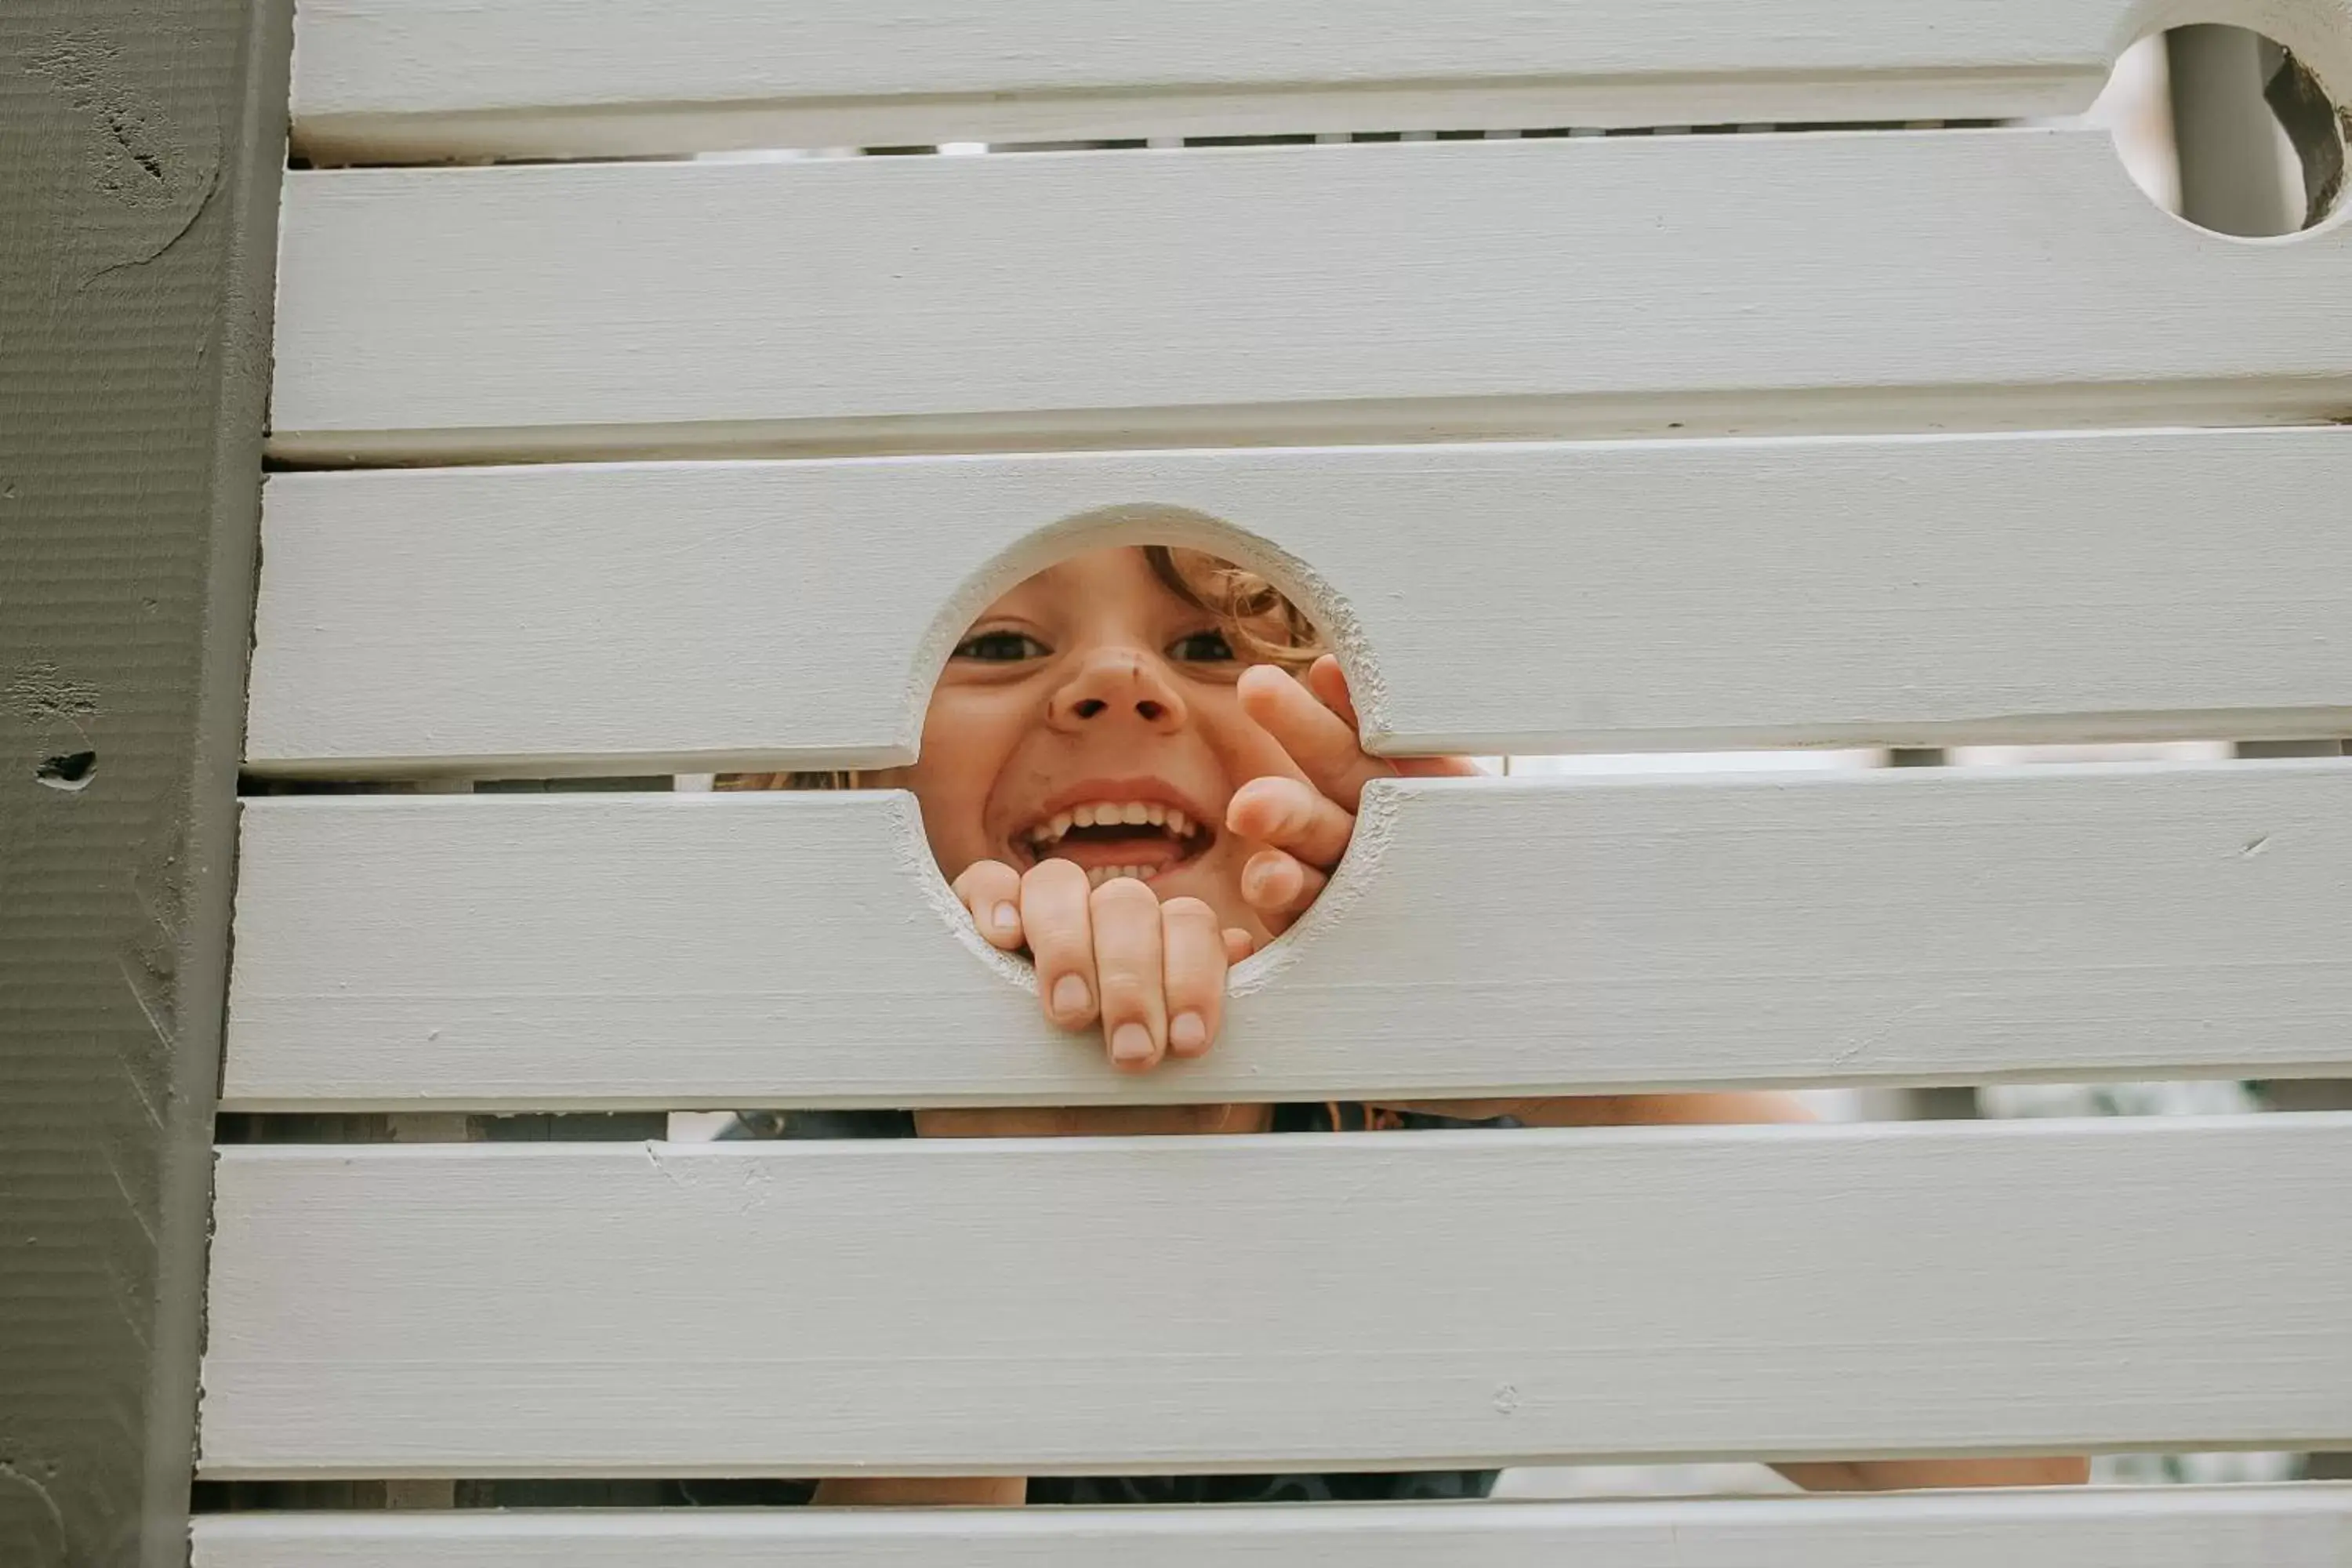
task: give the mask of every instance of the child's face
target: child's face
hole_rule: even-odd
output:
[[[1140,548],[1104,549],[1068,559],[1033,576],[997,601],[975,621],[945,668],[928,709],[918,763],[873,776],[875,785],[911,789],[919,801],[929,845],[950,881],[978,860],[999,860],[1024,873],[1044,858],[1072,859],[1098,885],[1115,867],[1136,868],[1161,900],[1192,895],[1209,903],[1225,925],[1274,935],[1240,895],[1241,868],[1264,845],[1241,839],[1224,826],[1227,800],[1246,781],[1268,774],[1302,776],[1281,747],[1241,710],[1234,684],[1247,663],[1235,653],[1213,616],[1189,605],[1155,577]],[[1147,812],[1127,811],[1087,827],[1078,819],[1100,807],[1134,805]]]

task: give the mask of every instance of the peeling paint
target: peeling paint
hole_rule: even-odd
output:
[[[137,205],[167,203],[184,177],[186,154],[145,94],[124,80],[119,47],[101,35],[86,30],[58,35],[29,57],[25,68],[63,90],[73,106],[90,121],[99,171],[94,184],[105,195]]]
[[[84,28],[52,35],[23,58],[23,69],[61,92],[84,124],[84,182],[106,201],[97,210],[78,209],[76,226],[92,256],[76,288],[83,289],[110,273],[146,265],[163,256],[191,230],[216,196],[222,174],[219,128],[208,121],[188,126],[177,123],[135,79],[117,42],[100,30]]]
[[[31,722],[45,722],[94,718],[100,714],[100,691],[94,684],[65,676],[55,663],[37,661],[21,666],[0,690],[11,709]]]

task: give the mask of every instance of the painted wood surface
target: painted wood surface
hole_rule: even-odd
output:
[[[1305,921],[1234,973],[1225,1037],[1211,1058],[1139,1077],[1108,1071],[1097,1039],[1056,1034],[1038,1017],[1027,966],[982,945],[921,841],[913,796],[898,793],[291,798],[247,802],[224,1100],[232,1109],[645,1109],[708,1106],[1255,1100],[1816,1082],[1948,1082],[2024,1077],[2299,1076],[2352,1061],[2352,763],[2305,762],[1705,778],[1444,780],[1373,785],[1350,858]]]
[[[380,162],[487,154],[562,156],[735,146],[819,146],[1024,139],[1533,126],[1992,118],[2076,112],[2088,105],[2144,17],[2127,0],[1988,0],[1924,8],[1857,0],[1689,0],[1668,10],[1624,0],[1547,7],[1512,0],[1467,0],[1441,13],[1409,0],[1372,0],[1337,11],[1307,0],[1212,0],[1176,6],[1078,0],[906,0],[884,8],[850,0],[805,0],[783,9],[751,0],[311,0],[303,5],[295,104],[297,146],[315,158]]]
[[[8,0],[0,5],[0,1563],[8,1568],[163,1568],[184,1563],[235,830],[234,816],[268,381],[273,226],[281,175],[292,5],[285,0]]]
[[[1371,437],[2314,421],[2352,408],[2352,339],[2315,329],[2352,305],[2351,225],[2262,245],[2197,231],[2157,209],[2125,174],[2105,131],[2063,129],[1275,147],[1018,156],[295,172],[286,193],[273,449],[295,461],[647,452],[1265,443]]]
[[[247,742],[253,765],[319,773],[702,770],[735,763],[864,767],[911,761],[932,674],[982,606],[1054,555],[1108,539],[1184,539],[1265,567],[1317,608],[1349,663],[1373,747],[1402,754],[2352,733],[2352,429],[1329,448],[295,473],[271,479]]]
[[[1218,1472],[1717,1457],[1786,1458],[2211,1447],[2322,1447],[2351,1444],[2352,1115],[2208,1120],[857,1143],[226,1147],[218,1159],[200,1473],[215,1476]]]
[[[1116,1510],[888,1511],[681,1517],[676,1513],[419,1518],[346,1514],[199,1520],[192,1568],[1088,1568],[1109,1561],[1138,1568],[1297,1568],[1301,1563],[1344,1563],[1366,1568],[2341,1568],[2352,1538],[2352,1487],[2319,1486],[2115,1490],[1643,1502]]]

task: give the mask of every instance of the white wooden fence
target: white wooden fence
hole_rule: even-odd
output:
[[[1984,128],[859,158],[296,170],[285,192],[274,448],[297,466],[270,482],[247,750],[258,773],[376,780],[878,764],[909,758],[932,672],[973,608],[1052,555],[1090,540],[1190,540],[1265,565],[1333,628],[1377,750],[1612,751],[2352,732],[2352,226],[2253,244],[2200,232],[2150,205],[2097,132]],[[1759,1457],[1780,1459],[2352,1444],[2352,1117],[878,1145],[228,1145],[220,1152],[199,1473],[219,1479],[1147,1472]],[[964,932],[903,795],[262,798],[246,807],[224,1106],[264,1114],[1083,1102],[2352,1072],[2352,763],[2284,763],[1752,779],[1434,782],[1376,789],[1354,854],[1308,921],[1237,973],[1229,1037],[1211,1061],[1136,1080],[1039,1024],[1021,971]],[[703,0],[315,0],[301,9],[294,148],[322,164],[971,140],[2015,117],[2079,110],[2124,45],[2186,7],[2097,0],[1088,4]],[[200,1568],[1055,1562],[2338,1568],[2352,1557],[2352,1494],[2305,1488],[1692,1503],[864,1516],[815,1511],[217,1515],[196,1527]],[[2347,0],[2245,0],[2242,14],[2352,88]]]

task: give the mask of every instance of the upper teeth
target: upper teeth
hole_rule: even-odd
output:
[[[1055,815],[1032,830],[1029,836],[1034,843],[1045,844],[1058,840],[1073,827],[1113,825],[1162,825],[1173,837],[1189,837],[1197,826],[1182,811],[1151,802],[1107,803],[1086,804]]]

